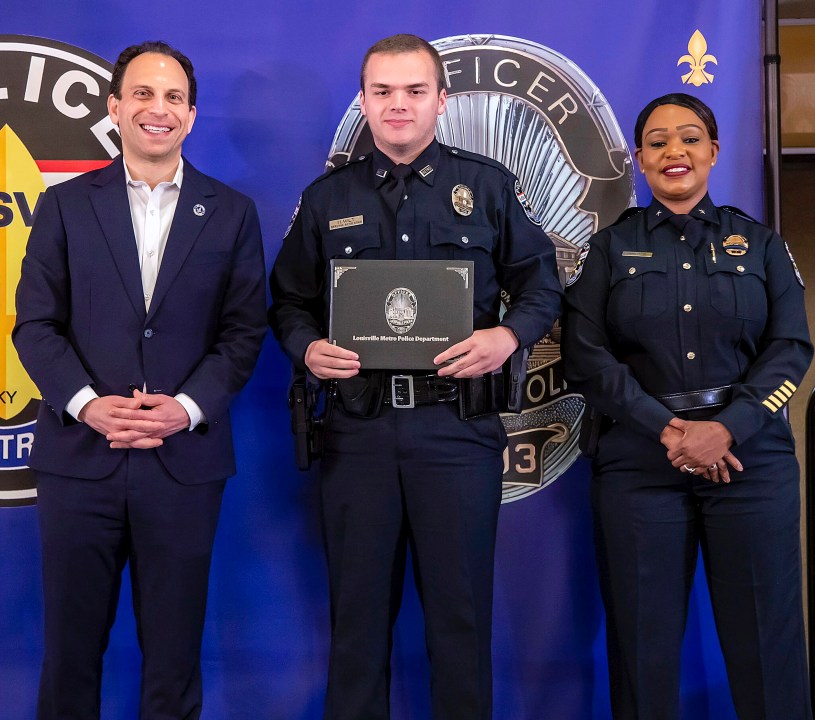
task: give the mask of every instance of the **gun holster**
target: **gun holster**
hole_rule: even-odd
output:
[[[578,445],[580,450],[583,455],[589,458],[596,457],[600,437],[611,425],[613,421],[609,417],[587,404],[586,403],[581,423],[578,439]]]
[[[363,372],[353,377],[337,381],[337,391],[345,412],[351,416],[365,418],[375,418],[379,416],[383,402],[385,390],[385,371],[377,370]]]
[[[530,347],[526,347],[520,347],[513,352],[503,366],[503,372],[505,391],[506,412],[519,414],[522,410]]]
[[[523,403],[523,392],[526,378],[529,349],[519,347],[507,360],[499,371],[481,377],[459,380],[459,415],[463,420],[497,412],[521,413]]]
[[[289,406],[291,414],[291,425],[295,441],[295,458],[298,469],[303,470],[308,470],[313,460],[319,459],[323,452],[323,442],[324,428],[330,409],[331,397],[327,397],[325,412],[321,415],[317,415],[316,411],[322,389],[319,385],[310,385],[304,374],[296,374],[292,382],[289,392]]]

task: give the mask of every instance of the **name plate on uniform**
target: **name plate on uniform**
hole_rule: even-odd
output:
[[[331,260],[330,341],[358,353],[362,368],[371,369],[434,370],[433,358],[441,352],[472,335],[473,311],[473,262],[453,260],[342,260]]]

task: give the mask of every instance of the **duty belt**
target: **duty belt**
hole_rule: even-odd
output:
[[[720,387],[679,393],[653,396],[672,412],[686,412],[698,410],[714,409],[728,404],[732,394],[732,385],[728,385]]]
[[[396,408],[412,408],[419,405],[427,405],[445,402],[456,402],[459,397],[459,388],[458,381],[454,378],[444,378],[434,374],[426,375],[417,375],[395,374],[385,376],[390,379],[389,386],[386,381],[383,403]]]

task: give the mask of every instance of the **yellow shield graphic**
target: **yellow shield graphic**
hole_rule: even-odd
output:
[[[11,334],[16,317],[15,292],[20,275],[20,269],[30,231],[31,216],[45,187],[40,171],[27,149],[9,126],[5,125],[0,130],[0,197],[4,205],[0,218],[0,273],[4,282],[0,303],[0,315],[3,325],[3,352],[0,359],[0,419],[8,421],[24,410],[31,400],[39,398],[39,393],[21,365],[11,340]]]

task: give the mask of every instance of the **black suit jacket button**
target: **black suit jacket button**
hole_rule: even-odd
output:
[[[143,334],[145,338],[150,338],[153,336],[154,332],[151,328],[146,328],[148,329],[145,329]]]

